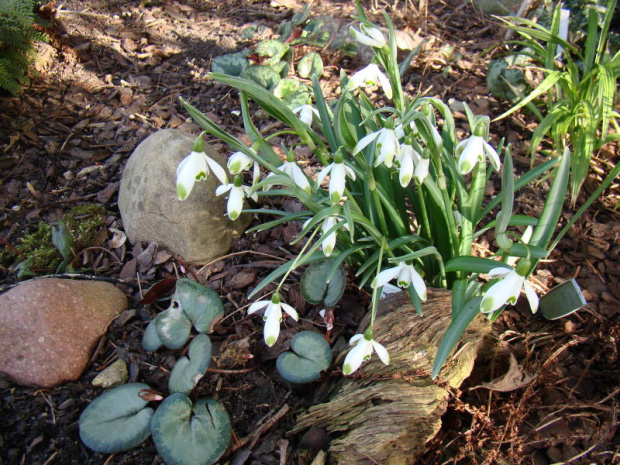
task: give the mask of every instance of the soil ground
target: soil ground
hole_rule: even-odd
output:
[[[213,338],[224,354],[226,347],[240,340],[244,349],[219,363],[199,384],[198,393],[219,398],[231,415],[235,437],[222,462],[241,464],[310,464],[325,435],[288,435],[297,413],[312,403],[314,388],[293,389],[275,372],[274,359],[291,338],[288,333],[274,349],[265,349],[257,320],[245,315],[248,293],[275,265],[293,256],[296,250],[288,244],[297,231],[294,225],[238,239],[230,254],[206,267],[197,268],[143,245],[118,242],[122,224],[116,203],[123,165],[138,143],[159,128],[177,128],[197,134],[197,129],[177,102],[181,95],[231,132],[241,134],[241,125],[232,112],[239,107],[233,92],[204,78],[212,58],[253,44],[240,34],[247,25],[262,25],[265,37],[274,33],[279,23],[301,6],[295,0],[261,1],[162,0],[124,1],[71,0],[48,3],[50,43],[40,47],[42,58],[38,66],[41,74],[20,98],[0,97],[0,208],[0,236],[5,247],[12,248],[41,222],[53,223],[76,205],[97,204],[105,209],[104,227],[79,255],[80,264],[101,276],[126,280],[124,289],[133,300],[131,309],[111,325],[80,380],[49,390],[27,389],[1,380],[0,464],[162,464],[151,441],[130,452],[110,456],[89,451],[77,438],[77,420],[84,407],[101,392],[90,383],[98,372],[120,357],[130,364],[130,378],[164,390],[173,358],[169,353],[146,354],[139,345],[145,326],[158,309],[136,304],[142,298],[135,276],[138,271],[142,290],[180,271],[219,291],[227,312]],[[618,189],[615,185],[580,220],[533,278],[541,292],[569,278],[577,278],[589,305],[566,319],[549,322],[520,305],[506,311],[493,325],[493,335],[472,376],[452,397],[440,433],[429,444],[421,463],[620,463],[619,411],[620,403],[620,362],[617,354],[620,337],[620,227],[615,209]],[[377,19],[383,9],[391,13],[397,26],[426,39],[405,76],[407,90],[470,103],[475,112],[497,116],[509,107],[489,95],[484,78],[489,57],[480,54],[503,40],[503,31],[465,2],[404,2],[375,1],[366,8]],[[369,300],[352,285],[337,310],[334,337],[351,337]],[[527,119],[516,117],[491,124],[491,133],[504,136],[514,145],[517,164],[527,165],[526,144],[534,127]],[[364,65],[360,60],[332,52],[324,54],[326,90],[336,81],[340,67],[350,72]],[[303,303],[294,275],[284,297],[304,315],[302,326],[322,327],[317,308]],[[312,5],[312,14],[346,18],[354,11],[350,1],[322,0]],[[516,201],[519,211],[536,215],[545,184],[526,189]],[[504,377],[513,356],[523,385],[506,385]],[[617,148],[600,154],[599,172],[618,162]],[[15,270],[3,263],[1,280],[5,288],[16,282]],[[269,424],[250,446],[242,440],[251,437],[260,421]],[[593,190],[600,172],[587,181],[583,195]],[[278,421],[273,421],[285,404],[293,407]],[[562,223],[575,211],[567,204]]]

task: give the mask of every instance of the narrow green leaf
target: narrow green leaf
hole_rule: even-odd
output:
[[[563,74],[558,71],[550,71],[542,82],[538,86],[535,90],[524,99],[507,111],[498,117],[493,120],[493,122],[497,121],[504,118],[509,115],[519,110],[525,106],[536,98],[543,94],[553,87],[559,80],[563,78]]]
[[[533,232],[531,239],[529,243],[536,246],[543,248],[547,247],[557,226],[562,210],[567,187],[570,163],[570,152],[566,150],[562,158],[550,191],[538,223]]]
[[[500,267],[504,267],[508,269],[512,269],[509,265],[495,260],[480,257],[462,256],[456,257],[449,260],[445,263],[445,268],[446,272],[456,272],[460,271],[480,274],[487,273],[494,268]]]
[[[456,345],[467,327],[480,311],[480,304],[482,300],[481,296],[474,298],[466,303],[463,307],[456,312],[456,317],[450,325],[441,340],[435,359],[433,368],[431,374],[431,378],[435,379],[439,373],[444,363]]]

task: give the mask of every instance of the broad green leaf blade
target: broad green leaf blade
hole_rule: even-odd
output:
[[[431,378],[435,379],[439,373],[444,363],[454,348],[467,327],[480,312],[480,304],[482,300],[481,296],[474,298],[466,303],[462,308],[457,311],[455,317],[442,338],[436,355],[433,368],[431,374]]]
[[[210,361],[212,349],[211,342],[208,336],[204,334],[198,334],[192,341],[189,346],[188,357],[181,357],[176,363],[170,375],[169,382],[169,392],[174,393],[179,392],[188,395],[205,374]]]
[[[164,343],[158,338],[157,332],[156,319],[153,319],[147,326],[143,336],[142,342],[142,346],[144,350],[149,352],[154,351],[160,348]]]
[[[540,303],[540,309],[543,316],[549,320],[554,320],[568,315],[578,310],[587,304],[582,292],[575,279],[571,279],[554,288],[541,298]]]
[[[319,379],[321,371],[327,370],[332,362],[332,353],[329,345],[321,334],[309,331],[302,331],[294,336],[291,342],[291,351],[284,352],[277,358],[276,367],[281,376],[287,380],[294,383],[307,383],[315,381]]]
[[[170,308],[160,313],[154,320],[158,337],[163,344],[170,349],[178,349],[184,346],[188,339],[191,331],[192,324],[182,309],[178,301],[173,299]]]
[[[149,389],[148,385],[141,383],[130,383],[105,392],[88,405],[79,417],[79,435],[84,444],[95,451],[110,454],[128,450],[138,446],[150,435],[150,423],[154,412],[152,408],[147,407],[148,401],[143,399],[138,395],[141,390]]]
[[[249,60],[243,56],[243,52],[238,52],[236,53],[228,54],[213,58],[211,71],[218,73],[226,74],[234,76],[241,76],[241,75],[249,65]]]
[[[317,305],[322,303],[328,307],[334,306],[340,299],[344,292],[346,281],[346,276],[342,267],[338,267],[336,272],[328,282],[328,275],[333,263],[333,259],[330,259],[314,263],[307,268],[302,277],[300,286],[302,295],[307,302]]]
[[[206,398],[200,399],[194,404],[184,395],[176,392],[164,400],[153,417],[151,423],[151,432],[158,452],[168,465],[210,465],[216,462],[226,450],[230,441],[231,433],[230,419],[224,407],[217,401]]]
[[[179,302],[183,311],[192,323],[195,329],[200,333],[211,333],[214,325],[223,317],[224,309],[221,299],[214,290],[194,281],[187,279],[179,279],[177,283],[176,291],[175,295]]]
[[[299,76],[306,79],[312,77],[320,77],[323,71],[323,62],[320,55],[316,52],[312,52],[305,55],[298,63],[297,67],[297,71]]]
[[[242,73],[241,77],[245,79],[250,80],[268,90],[274,90],[281,80],[278,70],[274,66],[268,65],[250,65]]]

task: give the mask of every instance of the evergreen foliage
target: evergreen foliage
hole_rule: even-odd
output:
[[[0,0],[0,87],[17,96],[22,92],[24,86],[29,83],[29,70],[35,58],[34,42],[46,40],[46,34],[37,31],[32,27],[36,24],[35,7],[39,3],[35,0]]]

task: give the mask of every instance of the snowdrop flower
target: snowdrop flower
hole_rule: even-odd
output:
[[[402,187],[406,187],[410,182],[413,176],[418,184],[422,184],[429,173],[430,158],[423,158],[411,145],[403,144],[400,148],[400,154],[397,158],[397,161],[400,166],[399,179]]]
[[[374,288],[380,287],[397,277],[397,284],[402,288],[406,288],[412,284],[421,301],[425,301],[427,298],[427,290],[424,281],[420,275],[412,265],[408,265],[404,262],[399,262],[398,266],[381,271],[373,280],[371,286]]]
[[[195,182],[206,179],[211,170],[222,184],[228,184],[228,179],[224,169],[204,152],[204,140],[199,136],[195,141],[193,149],[191,153],[181,161],[177,168],[177,180],[176,187],[178,199],[182,201],[188,197],[194,186]]]
[[[312,126],[313,116],[319,118],[319,114],[316,108],[308,104],[304,104],[293,109],[292,112],[297,115],[299,115],[299,119],[303,122]]]
[[[336,241],[337,237],[335,231],[328,234],[325,238],[321,244],[322,250],[326,257],[330,257],[336,245]],[[336,215],[328,215],[324,220],[322,226],[322,230],[323,236],[332,228],[337,224],[344,221],[343,217]],[[342,226],[348,230],[349,228],[347,222]]]
[[[252,185],[256,184],[260,178],[260,167],[258,163],[246,154],[242,152],[238,151],[231,155],[229,158],[227,166],[231,174],[235,175],[245,171],[249,170],[252,165],[253,168],[253,180]]]
[[[227,209],[228,215],[231,220],[236,220],[239,216],[243,208],[243,201],[246,196],[256,201],[258,198],[257,194],[250,187],[242,185],[242,178],[240,175],[236,175],[233,183],[224,184],[219,186],[216,190],[216,195],[221,195],[229,191],[230,192],[227,204]]]
[[[485,141],[483,137],[478,135],[473,134],[468,138],[458,143],[456,147],[456,154],[459,158],[458,165],[459,172],[462,174],[467,174],[472,171],[473,168],[476,163],[484,160],[485,155],[487,156],[493,167],[497,172],[500,167],[500,162],[499,157],[495,149]]]
[[[351,78],[349,85],[349,89],[352,90],[356,89],[360,87],[374,86],[378,85],[382,86],[387,97],[390,99],[392,98],[392,88],[389,80],[376,64],[370,64],[354,74]]]
[[[263,319],[265,321],[264,330],[264,339],[267,346],[273,346],[279,337],[280,328],[280,324],[283,318],[282,311],[283,310],[296,321],[298,320],[299,316],[295,309],[289,305],[283,302],[280,302],[280,296],[277,292],[273,295],[271,300],[264,300],[253,303],[248,310],[248,315],[259,311],[265,308]]]
[[[369,27],[363,24],[360,24],[360,32],[351,26],[350,31],[355,40],[361,43],[361,44],[377,48],[381,48],[385,46],[387,42],[384,35],[378,28],[374,27]]]
[[[482,313],[490,313],[497,310],[506,304],[515,304],[523,288],[524,290],[533,314],[538,310],[539,299],[532,285],[526,281],[525,273],[529,270],[530,265],[530,261],[526,259],[522,259],[515,269],[511,269],[504,267],[498,267],[490,270],[488,274],[491,279],[501,278],[501,280],[492,285],[486,292],[482,300],[480,308]]]
[[[349,351],[344,361],[343,368],[343,374],[348,375],[356,371],[361,365],[363,361],[369,360],[374,350],[384,364],[388,365],[390,362],[390,358],[388,353],[384,346],[374,340],[372,330],[368,329],[362,334],[355,334],[350,340],[349,344],[352,345],[356,343],[355,347]]]
[[[337,153],[334,158],[334,162],[323,169],[319,174],[316,181],[319,186],[322,183],[325,177],[330,173],[329,190],[329,195],[331,200],[334,204],[338,203],[343,196],[346,182],[346,178],[347,176],[354,180],[356,179],[354,171],[350,167],[346,166],[342,160],[342,156]]]
[[[383,163],[388,168],[392,167],[394,158],[400,155],[400,146],[396,130],[388,128],[382,128],[382,129],[367,135],[360,139],[356,145],[353,152],[354,155],[358,153],[376,139],[377,148],[379,153],[374,162],[374,166],[377,166]]]
[[[311,192],[311,187],[309,182],[306,176],[303,171],[296,162],[293,156],[293,160],[288,160],[278,167],[278,169],[286,174],[295,181],[298,186],[307,193],[310,194]]]

